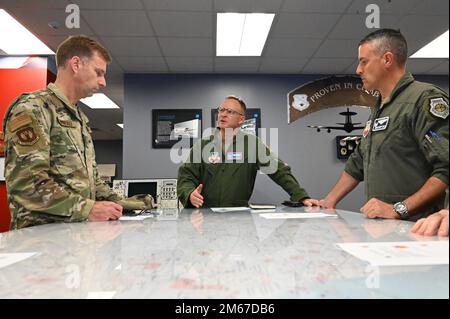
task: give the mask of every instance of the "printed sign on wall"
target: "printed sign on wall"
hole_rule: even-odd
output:
[[[369,91],[365,90],[359,77],[351,76],[332,76],[307,83],[289,92],[287,97],[288,119],[289,124],[302,117],[314,112],[322,110],[327,108],[349,106],[371,107],[375,106],[379,95],[379,91]]]

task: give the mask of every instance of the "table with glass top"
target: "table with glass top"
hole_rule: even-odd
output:
[[[410,234],[411,222],[394,220],[368,219],[360,213],[336,210],[336,216],[317,219],[268,219],[250,211],[215,213],[208,209],[195,210],[191,209],[179,210],[167,209],[147,215],[145,220],[48,224],[4,233],[0,237],[0,255],[34,253],[27,258],[0,268],[0,298],[233,298],[245,299],[274,298],[449,298],[449,265],[401,266],[375,267],[342,250],[336,243],[367,242],[441,241],[449,238],[425,238]],[[305,212],[305,208],[293,208],[277,207],[276,213],[294,213]]]

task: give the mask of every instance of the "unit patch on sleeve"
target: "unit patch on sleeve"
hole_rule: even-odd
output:
[[[17,131],[18,143],[21,145],[25,146],[29,146],[34,144],[38,141],[39,137],[36,133],[34,129],[34,128],[29,126],[29,127],[24,128]]]
[[[430,112],[435,116],[440,118],[445,119],[448,117],[449,113],[449,106],[446,101],[442,98],[432,98],[434,99],[430,99]]]

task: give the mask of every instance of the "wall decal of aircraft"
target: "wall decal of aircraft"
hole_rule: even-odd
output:
[[[346,112],[341,112],[338,114],[345,116],[345,123],[335,123],[343,126],[332,126],[312,125],[308,125],[308,127],[317,129],[317,132],[320,132],[322,129],[328,131],[326,132],[331,133],[331,130],[342,130],[348,133],[352,132],[354,130],[364,129],[366,127],[362,126],[354,126],[362,123],[352,123],[352,121],[351,117],[358,114],[357,113],[352,111],[351,110],[350,112],[348,107]]]

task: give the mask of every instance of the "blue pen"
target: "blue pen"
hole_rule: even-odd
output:
[[[431,130],[429,130],[429,134],[430,133],[432,137],[436,138],[438,141],[441,140],[441,137],[435,132]]]

